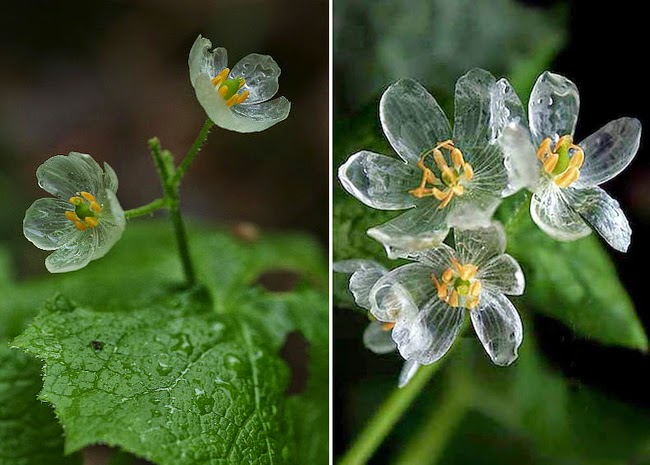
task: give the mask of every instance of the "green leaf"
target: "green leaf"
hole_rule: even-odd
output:
[[[44,385],[40,397],[52,404],[66,432],[66,451],[71,452],[96,442],[113,445],[161,465],[176,465],[230,461],[237,463],[326,463],[328,455],[328,317],[325,268],[321,249],[303,235],[263,235],[257,242],[244,242],[228,234],[201,229],[192,234],[191,245],[205,289],[182,292],[175,289],[182,275],[167,228],[153,225],[130,225],[123,238],[106,258],[77,273],[25,285],[25,292],[44,293],[56,286],[63,294],[52,300],[26,331],[13,342],[44,361]],[[286,394],[292,372],[280,353],[288,334],[298,330],[308,343],[306,358],[308,377],[306,390],[294,395]],[[283,292],[272,292],[256,283],[262,274],[283,272],[296,275],[297,283]]]
[[[618,278],[616,270],[603,245],[594,234],[575,242],[559,242],[550,238],[533,223],[528,211],[529,194],[520,193],[504,201],[497,215],[506,226],[508,238],[508,250],[522,265],[526,279],[526,291],[524,295],[524,303],[535,311],[561,321],[579,336],[607,345],[616,345],[644,351],[648,350],[648,341],[630,298]]]
[[[57,422],[50,406],[38,401],[36,397],[41,387],[40,364],[18,350],[11,350],[4,344],[0,344],[0,465],[73,465],[82,463],[78,454],[66,457],[63,454],[63,438],[61,426]]]

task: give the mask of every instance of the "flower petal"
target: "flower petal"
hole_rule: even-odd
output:
[[[69,240],[46,258],[45,263],[47,270],[52,273],[60,273],[74,271],[85,267],[92,259],[92,255],[98,246],[99,238],[99,234],[91,234],[90,230],[80,231],[75,229],[69,237]]]
[[[471,319],[475,330],[484,348],[492,360],[494,364],[501,366],[511,365],[516,359],[518,349],[523,339],[523,329],[520,317],[512,303],[502,294],[483,291],[481,295],[481,302],[478,307],[470,311]]]
[[[417,362],[413,360],[407,360],[404,364],[400,373],[398,383],[398,387],[401,388],[407,385],[410,381],[415,375],[419,369],[421,365]]]
[[[413,79],[402,79],[391,85],[383,94],[380,103],[380,118],[384,132],[392,146],[402,159],[411,163],[416,163],[424,152],[431,149],[439,142],[449,139],[451,135],[448,119],[434,98],[423,86]]]
[[[264,130],[286,119],[290,113],[291,105],[289,101],[284,97],[279,97],[272,100],[253,104],[241,104],[233,106],[233,113],[240,118],[239,129],[232,129],[240,132],[256,132]]]
[[[585,187],[599,185],[613,178],[627,167],[633,159],[639,147],[641,134],[641,123],[637,119],[625,117],[612,121],[584,140],[579,144],[585,155],[584,162],[580,170],[580,176],[576,182],[574,187]]]
[[[468,159],[470,153],[479,150],[489,142],[493,135],[491,124],[492,97],[496,82],[492,74],[484,70],[476,68],[471,70],[457,80],[455,90],[455,113],[453,133],[453,140],[457,147],[461,149],[466,157],[466,161],[472,162]]]
[[[201,74],[197,78],[194,86],[198,100],[208,116],[216,125],[225,129],[244,133],[261,131],[283,120],[288,116],[290,109],[290,103],[286,98],[282,97],[261,103],[246,105],[239,104],[228,108],[224,99],[217,91],[207,74]]]
[[[503,254],[495,257],[490,260],[478,270],[477,277],[483,285],[500,293],[511,295],[522,295],[525,287],[525,281],[523,272],[517,261],[511,256],[507,254]]]
[[[454,240],[455,248],[459,261],[463,264],[471,264],[475,265],[481,269],[491,258],[501,255],[505,251],[506,243],[506,237],[502,227],[499,223],[495,222],[488,227],[472,229],[454,229]]]
[[[592,188],[578,189],[571,188],[567,189],[567,195],[572,206],[578,214],[598,232],[608,244],[618,251],[626,252],[630,244],[632,232],[628,221],[620,207],[619,203],[608,195],[605,191],[598,187],[590,187]]]
[[[43,250],[54,250],[66,243],[76,230],[73,223],[65,217],[65,211],[69,210],[73,210],[72,204],[62,199],[54,198],[43,198],[37,200],[30,206],[26,212],[23,224],[23,230],[25,237],[37,247]]]
[[[495,85],[491,88],[490,115],[490,125],[491,135],[490,140],[496,140],[505,128],[514,124],[528,128],[525,111],[524,107],[519,97],[510,83],[507,79],[503,78],[497,81]]]
[[[539,182],[541,169],[539,162],[536,156],[536,152],[535,148],[532,144],[528,127],[517,123],[511,123],[502,130],[497,142],[502,148],[504,155],[504,164],[508,173],[508,184],[502,193],[503,198],[512,194],[523,188],[534,189]]]
[[[440,359],[450,348],[461,329],[465,314],[463,308],[453,308],[435,296],[422,307],[416,319],[415,324],[411,325],[410,334],[400,336],[396,335],[397,325],[393,331],[393,338],[396,342],[401,355],[407,359],[413,359],[423,365],[433,363]]]
[[[104,162],[104,187],[109,190],[116,194],[119,184],[117,176],[113,169],[108,163]]]
[[[480,228],[490,226],[492,217],[502,200],[501,194],[507,185],[507,177],[504,167],[503,175],[498,183],[490,184],[481,184],[472,182],[471,186],[467,188],[464,194],[457,199],[452,200],[449,206],[450,211],[447,222],[450,227],[467,229],[472,228]]]
[[[387,322],[395,322],[400,319],[411,320],[418,312],[418,308],[430,300],[435,295],[436,290],[431,278],[431,268],[418,263],[411,263],[399,267],[391,271],[378,280],[371,290],[369,296],[372,315],[380,321]]]
[[[231,70],[230,75],[231,79],[242,77],[246,81],[241,91],[249,91],[249,94],[244,104],[258,103],[272,98],[277,92],[279,88],[278,78],[281,72],[279,67],[272,57],[254,53],[248,55],[240,60]]]
[[[445,239],[449,230],[446,221],[448,212],[444,209],[437,209],[438,202],[427,202],[398,216],[392,220],[368,230],[367,234],[383,244],[390,258],[398,258],[408,252],[425,250],[438,245]]]
[[[550,181],[543,184],[537,192],[532,196],[530,208],[530,213],[533,220],[544,232],[556,240],[565,241],[572,241],[588,235],[592,231],[589,227],[582,219],[569,205],[562,190],[553,182]]]
[[[453,249],[445,244],[440,244],[440,245],[432,249],[411,254],[407,258],[416,260],[424,265],[430,267],[430,272],[439,275],[447,268],[451,266],[452,262],[451,260],[455,257],[455,253]]]
[[[361,151],[351,156],[338,170],[338,176],[344,188],[359,200],[370,207],[385,210],[405,209],[412,207],[416,204],[416,199],[408,190],[415,188],[419,184],[421,172],[415,166],[407,164],[394,158],[365,151]]]
[[[538,78],[532,90],[529,101],[529,121],[533,139],[533,143],[536,147],[547,137],[569,135],[573,136],[579,112],[579,94],[575,84],[568,79],[560,75],[544,71]]]
[[[217,47],[211,52],[212,44],[210,40],[199,35],[195,41],[190,51],[188,62],[191,82],[194,87],[199,76],[203,74],[210,79],[214,78],[220,71],[227,67],[227,52],[225,48]]]
[[[82,191],[87,191],[95,196],[104,191],[104,172],[94,159],[90,155],[74,152],[70,152],[67,156],[59,155],[50,158],[37,168],[37,177],[39,186],[48,192],[63,199],[67,199],[78,194]]]
[[[371,260],[347,260],[333,263],[333,271],[352,274],[349,281],[349,288],[355,299],[355,302],[361,307],[370,310],[371,306],[369,299],[369,294],[371,289],[382,276],[389,271],[378,263]]]
[[[384,354],[392,352],[396,350],[396,345],[391,336],[391,330],[384,330],[381,322],[373,321],[367,327],[363,334],[363,341],[366,348],[377,354]]]
[[[103,205],[103,207],[99,221],[99,225],[93,230],[87,230],[99,238],[91,256],[91,260],[99,259],[105,255],[121,237],[126,226],[126,220],[124,212],[115,194],[111,190],[106,190],[105,196],[106,200]]]

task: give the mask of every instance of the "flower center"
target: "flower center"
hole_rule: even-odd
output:
[[[87,192],[80,192],[80,196],[74,196],[69,199],[69,202],[75,206],[75,211],[67,210],[65,213],[66,218],[74,223],[75,226],[78,230],[83,231],[89,227],[94,228],[99,225],[98,214],[101,212],[102,208],[93,195]]]
[[[249,95],[249,91],[245,91],[241,93],[237,93],[245,84],[245,79],[240,77],[233,79],[228,79],[228,75],[230,72],[230,68],[225,68],[211,80],[217,91],[224,99],[226,101],[226,105],[230,107],[245,101]]]
[[[463,307],[471,310],[479,304],[482,285],[480,281],[474,278],[478,269],[474,264],[462,264],[452,257],[451,261],[453,266],[446,269],[442,274],[440,281],[432,272],[431,277],[433,282],[436,287],[438,297],[452,307]]]
[[[473,177],[473,170],[470,164],[465,162],[461,150],[455,147],[452,140],[447,140],[437,144],[434,148],[424,153],[420,158],[417,165],[422,171],[422,178],[419,187],[409,191],[414,197],[419,198],[433,196],[441,202],[438,208],[442,209],[450,202],[454,195],[463,195],[465,187],[461,184],[462,180],[470,181]],[[428,167],[425,162],[429,156],[433,161],[432,167]],[[446,151],[453,168],[448,164],[443,151]],[[434,168],[439,174],[438,178],[434,172]]]
[[[573,140],[571,135],[565,135],[560,138],[552,149],[552,138],[545,138],[541,143],[537,151],[537,155],[542,164],[543,169],[546,174],[552,177],[554,181],[560,188],[564,188],[568,187],[578,179],[580,174],[580,169],[584,161],[584,152],[580,146],[573,144]]]

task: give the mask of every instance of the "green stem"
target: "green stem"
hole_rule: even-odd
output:
[[[210,130],[214,124],[211,119],[207,118],[202,128],[194,142],[182,161],[176,170],[174,177],[169,181],[175,186],[179,185],[182,178],[187,170],[202,147],[206,140]]]
[[[399,465],[421,465],[426,464],[433,465],[440,459],[447,443],[464,417],[470,406],[469,398],[470,394],[463,380],[449,380],[453,382],[445,386],[446,392],[436,404],[427,420],[403,447],[399,456],[395,463]]]
[[[396,388],[384,402],[350,448],[339,462],[339,465],[360,465],[366,463],[423,388],[432,376],[436,373],[447,357],[445,357],[432,365],[422,366],[412,380],[404,388]]]
[[[143,206],[127,210],[124,212],[127,219],[143,216],[154,213],[156,211],[167,207],[167,201],[163,198],[159,198]]]
[[[156,138],[152,138],[149,142],[149,146],[157,169],[160,177],[166,203],[169,209],[179,253],[187,284],[190,287],[194,285],[196,281],[196,276],[190,254],[186,229],[180,211],[180,198],[178,186],[173,180],[176,172],[173,167],[173,158],[171,152],[161,149],[160,141]]]

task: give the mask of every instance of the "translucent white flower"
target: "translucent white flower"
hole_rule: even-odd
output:
[[[244,133],[262,131],[287,118],[291,104],[284,96],[270,100],[277,92],[279,88],[278,80],[280,69],[275,61],[269,55],[250,54],[243,58],[230,70],[227,66],[228,62],[226,49],[218,47],[211,51],[212,45],[209,40],[199,35],[192,47],[189,56],[190,79],[200,103],[207,115],[216,125],[226,129]]]
[[[349,288],[357,304],[362,308],[370,311],[371,305],[369,299],[370,292],[375,283],[383,276],[388,273],[387,269],[375,261],[358,259],[333,262],[333,270],[337,272],[351,274],[349,282]],[[393,323],[379,322],[371,316],[372,320],[364,332],[363,339],[365,347],[377,354],[383,354],[395,351],[397,347],[392,338]],[[401,372],[398,383],[399,387],[405,386],[416,373],[419,366],[417,362],[407,360]]]
[[[58,155],[50,158],[37,169],[38,186],[58,198],[43,198],[35,201],[26,212],[23,224],[24,236],[37,247],[44,250],[55,250],[45,260],[46,268],[53,273],[73,271],[85,267],[90,261],[103,257],[120,238],[125,228],[125,215],[115,195],[118,187],[118,179],[113,169],[104,162],[104,171],[91,156],[71,151],[68,156]]]
[[[499,203],[503,189],[507,186],[508,178],[500,145],[493,143],[496,134],[492,118],[496,87],[495,78],[487,71],[475,69],[462,76],[457,82],[455,92],[455,115],[453,132],[444,113],[434,98],[417,82],[411,79],[400,80],[389,87],[382,96],[380,104],[380,119],[387,138],[401,159],[365,151],[354,154],[339,168],[338,175],[343,187],[358,199],[370,207],[386,210],[411,209],[392,220],[368,230],[368,234],[382,243],[391,259],[413,250],[425,250],[442,243],[451,227],[471,228],[488,226],[492,215]]]
[[[400,353],[406,360],[423,365],[434,363],[448,351],[461,328],[468,311],[475,331],[487,353],[495,364],[503,366],[511,364],[517,357],[517,351],[523,339],[523,330],[520,318],[514,306],[504,294],[521,295],[524,290],[524,277],[520,267],[514,258],[504,253],[505,247],[505,236],[500,225],[494,224],[488,227],[469,230],[454,229],[455,250],[444,244],[427,251],[415,253],[410,257],[416,262],[396,268],[380,278],[370,291],[369,299],[373,316],[380,322],[394,324],[392,335]]]
[[[565,77],[545,71],[539,76],[530,96],[527,122],[522,104],[513,92],[508,94],[508,106],[501,106],[501,115],[494,119],[510,120],[502,129],[499,140],[506,155],[506,162],[511,172],[510,193],[524,186],[534,193],[531,201],[530,212],[535,223],[546,233],[557,240],[570,241],[586,236],[594,229],[616,250],[625,252],[630,245],[631,228],[618,203],[598,186],[620,173],[634,158],[640,143],[641,125],[638,119],[624,117],[610,122],[576,145],[573,139],[579,108],[579,95],[576,86]]]

